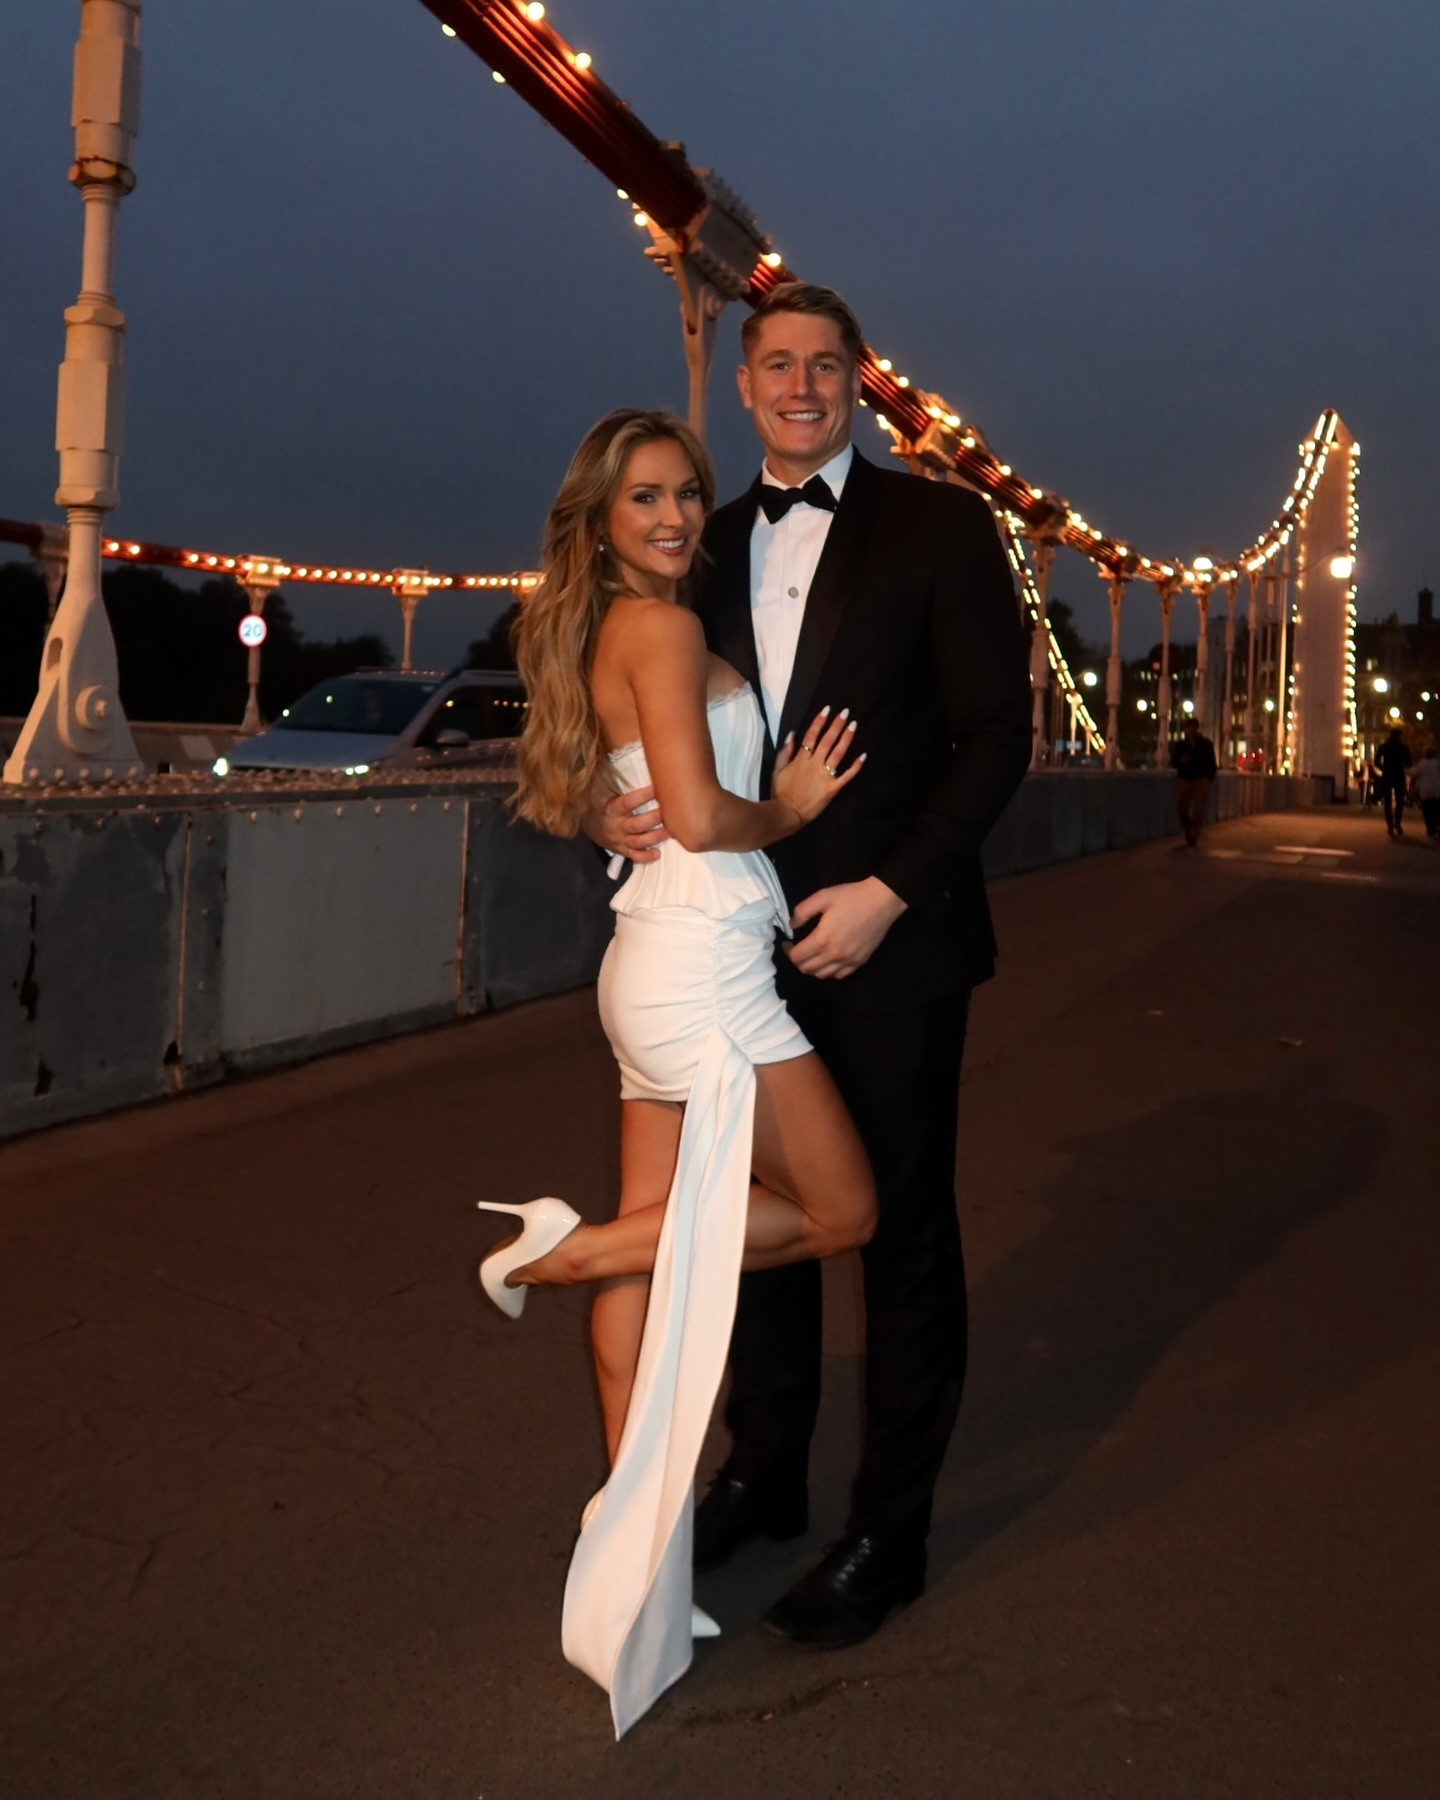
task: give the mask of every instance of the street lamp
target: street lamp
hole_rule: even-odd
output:
[[[1389,690],[1389,683],[1387,678],[1381,674],[1374,677],[1372,685],[1374,691],[1378,694],[1386,694]]]
[[[1086,688],[1093,689],[1098,685],[1099,677],[1096,671],[1088,669],[1082,672],[1081,681]]]

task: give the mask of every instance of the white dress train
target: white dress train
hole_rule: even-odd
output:
[[[562,1629],[564,1655],[608,1691],[617,1739],[687,1670],[692,1656],[692,1536],[694,1472],[723,1373],[736,1300],[751,1175],[756,1065],[799,1057],[811,1048],[775,991],[772,957],[776,925],[788,930],[788,911],[774,869],[761,853],[691,853],[672,840],[662,845],[658,862],[636,866],[614,901],[617,928],[599,978],[600,1013],[622,1073],[622,1097],[686,1101],[677,1162],[657,1251],[634,1390],[614,1468],[578,1540],[566,1585]],[[764,726],[757,700],[747,685],[712,703],[708,714],[720,784],[746,798],[757,799]],[[625,789],[649,784],[642,747],[631,744],[612,758]]]

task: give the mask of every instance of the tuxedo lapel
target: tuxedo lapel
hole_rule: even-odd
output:
[[[759,692],[759,669],[750,599],[750,541],[760,485],[758,475],[751,488],[730,508],[722,530],[712,536],[707,546],[714,567],[706,574],[703,610],[710,647],[727,661]]]
[[[876,470],[856,451],[808,593],[791,678],[784,701],[778,735],[781,743],[788,732],[808,725],[814,710],[827,699],[817,691],[831,648],[853,588],[855,576],[872,521],[876,494]]]

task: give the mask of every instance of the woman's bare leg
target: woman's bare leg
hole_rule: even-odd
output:
[[[868,1242],[875,1224],[875,1189],[868,1161],[854,1126],[821,1059],[813,1052],[787,1062],[758,1066],[752,1165],[757,1178],[750,1188],[743,1266],[748,1271],[829,1255]],[[546,1256],[514,1272],[513,1285],[566,1285],[648,1275],[653,1268],[669,1182],[660,1198],[627,1210],[605,1225],[578,1227]]]
[[[609,1462],[613,1466],[628,1409],[643,1331],[650,1285],[647,1272],[616,1275],[599,1282],[591,1315],[591,1341]],[[621,1106],[621,1186],[618,1217],[650,1209],[663,1211],[674,1174],[683,1110],[678,1104],[644,1100],[625,1100]]]

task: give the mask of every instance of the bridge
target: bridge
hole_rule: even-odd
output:
[[[84,0],[75,117],[87,250],[59,402],[63,527],[0,520],[47,574],[53,610],[37,700],[0,786],[0,1548],[7,1769],[17,1794],[518,1795],[788,1793],[1252,1795],[1424,1794],[1436,1759],[1429,1497],[1436,1473],[1432,1098],[1433,930],[1440,866],[1420,837],[1391,844],[1347,789],[1354,761],[1359,446],[1331,408],[1302,436],[1293,484],[1252,540],[1223,554],[1162,555],[1018,472],[941,392],[867,345],[862,387],[882,447],[921,478],[965,483],[990,500],[1032,632],[1033,769],[985,848],[1003,954],[1000,977],[977,996],[962,1102],[961,1196],[975,1308],[971,1387],[940,1500],[931,1593],[878,1639],[823,1665],[790,1659],[750,1628],[815,1547],[770,1550],[702,1595],[726,1633],[618,1758],[592,1691],[559,1661],[554,1632],[562,1564],[600,1452],[579,1363],[580,1297],[546,1295],[516,1331],[478,1305],[473,1198],[554,1188],[595,1218],[611,1201],[615,1079],[589,990],[610,923],[597,859],[507,823],[503,781],[476,775],[210,779],[197,769],[147,770],[123,710],[99,590],[104,560],[234,576],[257,614],[282,582],[393,593],[407,622],[435,589],[525,595],[529,571],[438,572],[189,547],[116,536],[120,326],[109,274],[117,212],[131,181],[139,0]],[[727,184],[650,131],[533,0],[424,0],[432,14],[595,165],[677,291],[693,421],[702,424],[716,320],[795,274]],[[1183,606],[1198,625],[1195,705],[1225,761],[1199,853],[1179,850],[1164,769],[1120,766],[1121,614],[1153,605],[1161,646],[1159,760],[1170,741],[1172,629]],[[831,1269],[826,1412],[817,1453],[818,1537],[831,1529],[853,1447],[858,1310],[853,1269]],[[1062,654],[1048,606],[1059,548],[1088,557],[1110,605],[1104,708]]]
[[[1437,1478],[1433,1062],[1426,1057],[1440,863],[1392,844],[1352,808],[1221,824],[1196,855],[1143,844],[996,885],[1001,974],[977,995],[962,1103],[960,1199],[973,1300],[972,1377],[939,1496],[931,1591],[865,1647],[820,1660],[762,1639],[757,1618],[837,1526],[856,1433],[857,1280],[834,1267],[813,1537],[762,1551],[701,1589],[725,1634],[617,1754],[599,1695],[560,1659],[556,1623],[566,1555],[602,1454],[583,1366],[581,1296],[542,1293],[516,1328],[477,1299],[475,1196],[558,1191],[593,1218],[608,1207],[615,1164],[615,1073],[587,991],[0,1146],[0,1536],[7,1785],[27,1800],[312,1794],[321,1800],[811,1795],[1032,1800],[1038,1795],[1412,1797],[1428,1794],[1436,1760],[1434,1495]]]
[[[1299,447],[1300,465],[1270,524],[1228,557],[1147,555],[999,457],[979,426],[867,344],[860,355],[862,399],[893,452],[918,475],[964,483],[988,498],[1007,549],[1030,626],[1034,765],[1047,762],[1068,708],[1068,743],[1081,743],[1118,768],[1122,613],[1130,586],[1152,589],[1160,627],[1156,766],[1165,767],[1171,722],[1170,649],[1175,606],[1182,593],[1193,597],[1198,625],[1195,709],[1225,757],[1276,772],[1322,777],[1342,793],[1359,757],[1353,638],[1357,596],[1359,446],[1333,408],[1323,411]],[[76,78],[76,161],[70,172],[86,203],[83,293],[70,311],[56,434],[69,532],[12,523],[4,535],[31,543],[61,600],[45,648],[39,697],[3,776],[16,785],[137,778],[142,770],[118,703],[114,656],[100,601],[99,568],[104,554],[233,573],[256,611],[281,579],[392,589],[402,603],[407,668],[414,606],[435,586],[524,587],[523,576],[433,576],[422,570],[374,571],[132,544],[103,534],[103,518],[118,500],[122,317],[111,290],[117,206],[135,183],[130,160],[138,113],[140,0],[84,7]],[[701,430],[716,325],[727,303],[751,303],[796,274],[725,181],[687,162],[682,145],[661,141],[603,81],[591,56],[560,36],[540,0],[423,0],[447,33],[474,51],[609,180],[648,238],[647,253],[674,281],[680,298],[692,425]],[[1103,732],[1091,713],[1088,693],[1067,664],[1047,613],[1054,552],[1062,545],[1087,556],[1106,585],[1111,625]],[[1224,676],[1210,680],[1210,607],[1224,595]],[[1237,711],[1237,621],[1241,581],[1247,586],[1243,703]],[[254,653],[247,724],[257,725]]]

